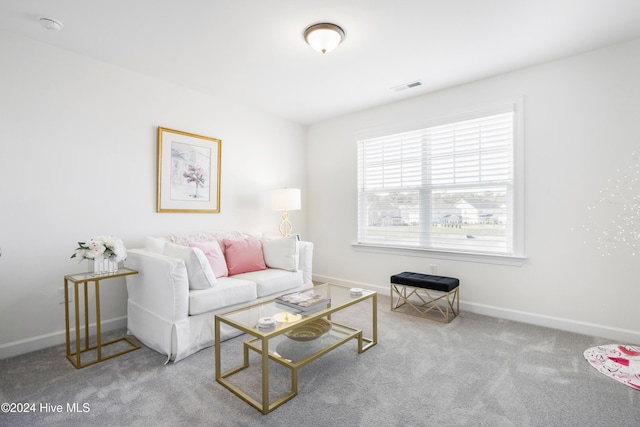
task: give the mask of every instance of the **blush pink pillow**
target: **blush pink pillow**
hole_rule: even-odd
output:
[[[264,260],[262,244],[257,238],[250,238],[242,240],[232,240],[224,239],[223,243],[225,247],[225,257],[229,275],[233,275],[248,272],[263,270],[267,268]]]
[[[204,241],[202,242],[189,242],[188,245],[202,250],[209,263],[216,278],[228,276],[228,270],[225,258],[223,254],[220,246],[217,241]]]

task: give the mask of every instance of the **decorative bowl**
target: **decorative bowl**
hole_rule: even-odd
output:
[[[324,319],[318,319],[295,328],[284,334],[289,338],[298,341],[312,341],[328,333],[331,329],[331,323]]]

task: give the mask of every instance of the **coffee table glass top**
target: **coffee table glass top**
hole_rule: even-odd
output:
[[[321,318],[333,312],[371,297],[376,292],[362,289],[360,293],[353,293],[351,288],[340,285],[326,283],[309,288],[316,294],[330,298],[330,303],[309,311],[304,311],[284,305],[272,300],[238,309],[217,316],[232,322],[243,329],[249,329],[253,335],[278,335],[310,318]],[[259,320],[267,317],[279,319],[274,327],[264,328],[258,326]]]

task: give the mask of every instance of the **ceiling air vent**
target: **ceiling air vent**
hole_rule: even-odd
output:
[[[416,81],[409,82],[404,84],[393,87],[391,89],[397,92],[399,92],[408,89],[419,87],[423,85],[423,84],[420,80],[416,80]]]

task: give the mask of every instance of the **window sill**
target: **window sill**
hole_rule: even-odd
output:
[[[458,252],[438,250],[376,245],[357,243],[351,243],[355,251],[382,254],[419,257],[481,263],[521,267],[527,259],[523,256],[488,254]]]

